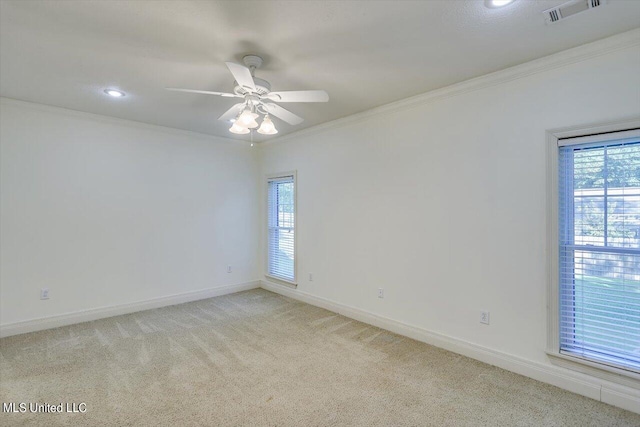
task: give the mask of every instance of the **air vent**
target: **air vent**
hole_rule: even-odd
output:
[[[567,18],[574,15],[606,4],[608,0],[573,0],[543,12],[547,24],[551,24]]]

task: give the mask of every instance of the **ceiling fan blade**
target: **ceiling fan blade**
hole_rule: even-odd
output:
[[[272,103],[264,102],[266,103],[262,103],[269,113],[275,116],[292,125],[296,125],[302,123],[304,119],[276,104]]]
[[[189,89],[173,88],[165,88],[166,90],[182,92],[195,93],[203,94],[216,95],[224,97],[242,97],[242,96],[231,93],[226,93],[210,91],[196,90]]]
[[[235,118],[245,106],[245,103],[238,103],[233,106],[229,109],[222,115],[217,119],[219,120],[228,121]]]
[[[327,92],[323,90],[308,90],[306,91],[292,91],[270,92],[266,97],[270,99],[277,102],[328,102],[329,96]]]
[[[230,62],[226,62],[226,64],[238,84],[242,87],[248,90],[256,91],[255,84],[250,70],[246,67],[242,65]]]

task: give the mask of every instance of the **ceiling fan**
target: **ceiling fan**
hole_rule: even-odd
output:
[[[304,119],[275,103],[300,102],[327,102],[329,97],[326,91],[322,90],[288,91],[272,92],[270,82],[254,76],[254,72],[262,65],[264,59],[255,55],[248,55],[243,57],[245,66],[231,62],[226,62],[227,67],[235,79],[233,93],[175,88],[166,88],[167,90],[212,95],[233,98],[241,98],[245,100],[234,105],[218,118],[218,120],[234,122],[229,131],[238,134],[246,134],[259,126],[256,120],[262,113],[265,117],[257,131],[262,134],[271,135],[278,132],[268,115],[272,115],[291,125],[299,125]]]

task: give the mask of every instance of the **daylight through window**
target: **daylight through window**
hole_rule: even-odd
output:
[[[560,352],[566,354],[640,373],[640,137],[618,139],[612,134],[612,140],[586,143],[582,137],[577,144],[570,139],[560,140],[559,165],[559,232]]]
[[[290,175],[285,177],[271,178],[268,181],[268,251],[267,270],[269,276],[295,283],[295,176]]]

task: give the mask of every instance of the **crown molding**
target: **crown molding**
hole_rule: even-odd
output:
[[[566,50],[544,57],[445,87],[407,98],[355,114],[291,133],[257,144],[257,146],[268,146],[272,144],[283,142],[360,122],[376,116],[399,112],[447,98],[460,95],[485,88],[502,84],[536,74],[563,67],[621,50],[640,46],[640,27],[623,33]]]
[[[0,97],[0,106],[15,106],[33,110],[59,114],[96,121],[103,123],[113,124],[135,128],[148,130],[182,136],[207,140],[222,144],[228,144],[250,146],[250,142],[242,140],[227,138],[215,135],[207,134],[181,129],[158,125],[126,119],[92,113],[55,106],[27,101],[6,97]]]
[[[399,112],[440,100],[508,82],[591,59],[617,51],[640,46],[640,27],[623,33],[556,53],[551,55],[438,89],[387,104],[368,110],[268,140],[254,143],[256,148],[283,142],[360,122],[376,116]],[[31,102],[0,96],[0,105],[14,105],[43,111],[54,112],[110,123],[204,139],[220,143],[250,146],[248,141],[141,122],[75,110],[62,107]]]

